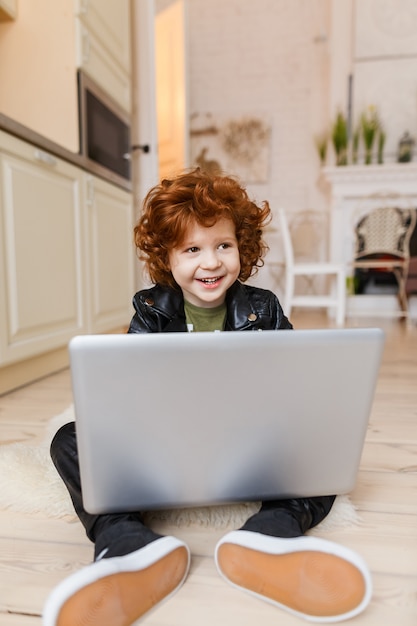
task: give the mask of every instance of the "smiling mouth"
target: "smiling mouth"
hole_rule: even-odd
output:
[[[205,284],[210,285],[217,283],[222,277],[220,276],[216,277],[210,278],[204,278],[198,279],[199,281]]]

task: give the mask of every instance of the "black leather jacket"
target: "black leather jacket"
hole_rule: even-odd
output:
[[[228,290],[226,296],[227,315],[225,329],[227,331],[240,331],[263,330],[292,329],[292,325],[284,314],[281,306],[277,298],[271,291],[252,286],[245,285],[237,281]],[[183,296],[181,290],[158,285],[140,291],[133,297],[133,305],[136,311],[132,319],[128,332],[133,333],[182,332],[187,332]]]

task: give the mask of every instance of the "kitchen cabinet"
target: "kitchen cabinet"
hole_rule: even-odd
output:
[[[131,112],[131,48],[129,0],[76,0],[76,35],[77,67],[82,69],[120,105],[127,112]]]
[[[4,21],[16,19],[17,15],[17,0],[0,0],[0,21]]]
[[[88,324],[89,332],[97,333],[128,324],[133,314],[132,301],[134,286],[134,259],[132,194],[92,175],[86,175],[85,187],[87,223],[86,227],[88,255]]]
[[[134,258],[132,194],[56,156],[0,130],[0,393],[56,369],[56,357],[52,361],[52,369],[43,363],[41,371],[37,364],[24,380],[20,379],[18,369],[23,371],[25,363],[62,351],[59,360],[61,368],[68,363],[67,344],[73,335],[121,330],[129,324],[132,314],[131,302],[134,290]],[[5,383],[8,366],[18,373],[9,385]]]
[[[82,306],[84,295],[82,271],[84,245],[82,224],[81,189],[82,171],[70,164],[32,145],[1,132],[0,137],[0,206],[1,210],[0,231],[1,252],[0,259],[0,365],[21,360],[63,345],[75,334],[86,331],[86,322]]]

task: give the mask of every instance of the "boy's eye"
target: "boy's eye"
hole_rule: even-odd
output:
[[[198,247],[194,246],[189,248],[185,251],[188,252],[194,253],[198,251]]]
[[[227,243],[223,243],[219,245],[219,248],[222,249],[226,249],[232,246],[230,245],[232,244]]]

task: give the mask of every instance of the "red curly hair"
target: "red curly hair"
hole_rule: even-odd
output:
[[[241,270],[238,279],[243,282],[258,271],[264,263],[262,258],[269,249],[262,238],[262,227],[271,220],[271,212],[268,202],[264,201],[261,207],[250,200],[246,191],[234,177],[221,175],[214,175],[197,168],[179,175],[170,180],[166,179],[151,189],[144,200],[142,213],[134,229],[134,239],[139,258],[144,261],[152,282],[174,287],[176,285],[170,269],[168,257],[170,251],[182,244],[189,226],[193,220],[203,227],[211,227],[221,218],[231,219],[234,224],[240,257]]]

